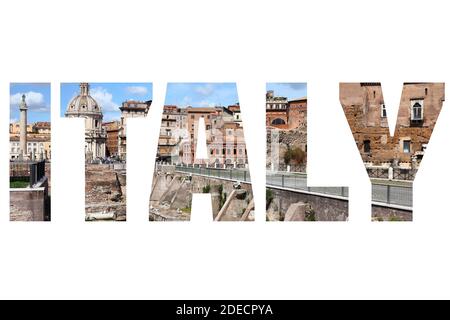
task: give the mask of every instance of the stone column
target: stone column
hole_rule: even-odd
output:
[[[96,141],[97,140],[93,139],[92,144],[92,156],[93,160],[95,160],[97,156],[97,146]]]
[[[28,108],[26,103],[25,100],[25,95],[22,95],[22,100],[19,107],[20,113],[20,151],[24,160],[28,160],[27,145],[27,112]]]

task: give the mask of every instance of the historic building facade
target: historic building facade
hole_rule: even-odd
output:
[[[286,171],[305,172],[307,160],[307,98],[305,97],[290,99],[286,97],[279,97],[275,96],[274,91],[269,90],[266,94],[266,124],[267,136],[266,167],[272,171]]]
[[[157,161],[166,163],[192,165],[195,164],[212,166],[217,167],[231,166],[242,167],[246,166],[248,162],[243,129],[241,125],[241,114],[239,104],[226,107],[219,107],[197,108],[193,107],[181,108],[174,106],[165,106],[160,131],[158,150]],[[205,125],[207,150],[209,159],[195,160],[195,149],[197,144],[198,124],[200,119],[204,119]]]
[[[275,96],[274,91],[270,90],[266,92],[266,127],[271,127],[283,130],[294,130],[306,126],[307,112],[307,98],[303,97],[290,100],[286,97],[281,97]]]
[[[423,156],[435,125],[444,100],[445,92],[444,83],[404,83],[394,136],[390,136],[387,118],[387,114],[380,83],[340,83],[340,100],[359,151],[367,167],[396,167],[408,169],[417,169]]]
[[[152,102],[151,100],[145,101],[128,100],[128,101],[123,102],[121,107],[119,108],[121,112],[121,117],[119,130],[118,135],[118,155],[122,160],[126,160],[126,153],[127,139],[126,141],[127,133],[127,118],[139,118],[146,117],[149,111]]]
[[[279,97],[275,95],[273,90],[266,91],[266,126],[271,126],[282,129],[286,129],[288,121],[288,101],[287,97]]]
[[[101,107],[98,104],[95,99],[90,96],[88,83],[80,83],[80,93],[69,102],[66,110],[65,117],[72,118],[85,118],[85,154],[87,162],[98,159],[105,158],[106,154],[106,132],[102,125],[103,115]]]
[[[51,160],[51,132],[44,133],[40,133],[33,131],[27,133],[27,154],[29,160]],[[20,157],[20,138],[18,134],[10,132],[10,160],[18,160]]]
[[[164,105],[163,118],[161,124],[158,145],[158,149],[157,160],[162,162],[175,163],[181,163],[183,155],[183,145],[189,142],[189,136],[187,120],[187,114],[186,110],[173,105]]]

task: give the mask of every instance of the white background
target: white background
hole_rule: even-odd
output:
[[[0,185],[0,298],[7,298],[422,298],[450,298],[450,262],[447,248],[450,242],[450,224],[448,203],[450,114],[445,104],[415,183],[415,210],[413,223],[370,223],[370,184],[339,103],[339,81],[382,81],[392,126],[397,112],[402,81],[445,81],[450,78],[449,26],[447,1],[221,1],[84,1],[18,1],[0,3],[0,30],[2,47],[0,53]],[[255,223],[207,223],[203,218],[191,223],[148,223],[148,200],[166,81],[219,82],[237,82],[243,116],[257,208]],[[84,223],[83,122],[59,118],[59,83],[79,81],[154,82],[154,101],[148,119],[130,120],[129,138],[128,223]],[[311,185],[347,185],[351,188],[350,221],[346,223],[264,223],[265,143],[265,82],[308,82],[309,134],[309,176]],[[52,223],[9,223],[8,164],[9,82],[52,82],[52,206]],[[195,198],[193,215],[205,214],[211,205]]]

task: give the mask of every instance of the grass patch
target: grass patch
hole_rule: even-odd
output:
[[[10,188],[25,188],[29,187],[29,177],[11,177],[10,180]]]
[[[184,213],[191,213],[191,208],[190,207],[187,207],[179,209]]]

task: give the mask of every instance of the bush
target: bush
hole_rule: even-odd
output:
[[[310,212],[308,213],[307,213],[305,217],[305,221],[312,221],[310,222],[316,221],[315,213],[314,212]]]
[[[204,187],[203,188],[203,193],[210,193],[211,189],[211,187],[212,186],[208,185]]]
[[[292,165],[290,164],[297,165],[304,164],[306,160],[306,153],[299,147],[291,148],[289,145],[288,148],[285,152],[283,156],[285,165]]]

